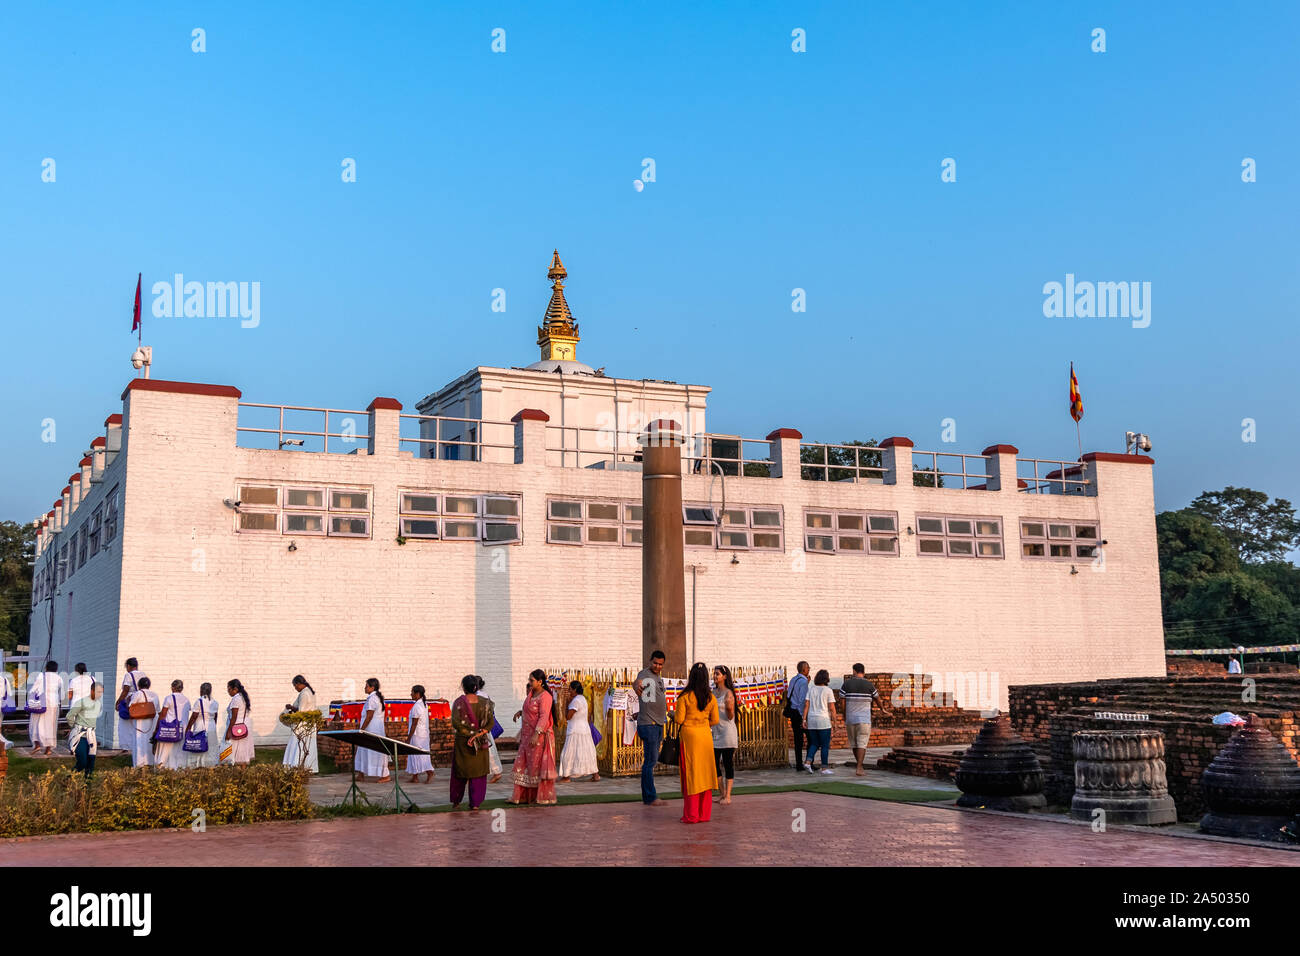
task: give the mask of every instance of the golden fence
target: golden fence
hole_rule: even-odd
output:
[[[631,725],[625,728],[625,697],[619,694],[606,714],[605,698],[614,688],[630,688],[641,669],[548,668],[547,673],[553,684],[556,678],[562,680],[560,718],[555,729],[557,762],[566,736],[567,684],[574,680],[581,681],[592,720],[603,737],[597,747],[597,761],[600,774],[608,776],[640,775],[644,757],[643,744]],[[786,672],[784,667],[738,667],[732,669],[733,680],[739,685],[745,681],[770,675],[776,678],[780,691],[769,695],[765,701],[739,705],[736,716],[739,744],[735,759],[735,768],[747,770],[786,766],[789,762],[786,721],[782,715]],[[664,737],[676,738],[677,731],[670,714]],[[660,763],[655,770],[659,773],[675,772],[677,768]]]

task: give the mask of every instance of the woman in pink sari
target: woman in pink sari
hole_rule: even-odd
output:
[[[555,787],[557,772],[555,754],[554,733],[556,701],[547,688],[545,671],[538,669],[529,674],[528,691],[523,707],[513,718],[517,721],[523,718],[512,777],[515,785],[510,803],[516,805],[553,805],[557,803]]]

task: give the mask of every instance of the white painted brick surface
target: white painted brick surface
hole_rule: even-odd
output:
[[[462,674],[481,673],[506,718],[517,708],[527,671],[550,663],[598,668],[640,663],[640,549],[547,545],[544,512],[547,496],[640,499],[641,475],[549,467],[535,455],[519,464],[416,459],[380,441],[377,454],[334,455],[238,448],[236,399],[136,390],[127,394],[123,450],[74,516],[74,529],[119,479],[125,489],[119,536],[110,553],[89,561],[68,586],[71,617],[56,618],[55,653],[103,672],[114,690],[124,658],[136,655],[160,692],[178,676],[191,697],[209,680],[224,703],[226,679],[239,677],[252,695],[252,725],[259,741],[286,738],[275,718],[293,694],[289,678],[303,672],[322,700],[358,697],[366,677],[379,677],[387,696],[405,696],[413,682],[452,698]],[[871,671],[996,672],[1002,707],[1010,684],[1164,673],[1151,468],[1140,464],[1097,462],[1095,497],[1084,497],[753,478],[727,479],[727,504],[778,505],[784,510],[785,554],[741,553],[686,549],[686,611],[690,628],[694,564],[695,657],[711,663],[792,665],[801,657],[837,675],[859,660]],[[806,554],[802,571],[795,570],[804,507],[896,510],[901,530],[925,512],[1001,516],[1005,559],[956,559],[918,556],[915,538],[901,535],[899,557]],[[372,487],[371,538],[237,534],[233,512],[222,504],[241,480]],[[521,494],[523,544],[493,548],[475,542],[397,541],[399,489]],[[1098,520],[1107,545],[1105,571],[1019,557],[1019,517]],[[691,474],[684,477],[684,500],[710,500],[711,481]],[[45,630],[44,610],[33,618],[33,645]]]

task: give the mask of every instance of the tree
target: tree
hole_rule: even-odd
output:
[[[1269,502],[1268,494],[1250,489],[1229,486],[1218,492],[1204,492],[1191,503],[1190,509],[1203,515],[1224,532],[1235,548],[1242,561],[1252,563],[1283,560],[1288,552],[1300,546],[1300,523],[1290,502],[1279,498]]]
[[[1166,619],[1166,645],[1177,647],[1225,647],[1239,645],[1262,645],[1287,642],[1292,638],[1298,617],[1297,610],[1288,600],[1267,584],[1243,570],[1210,574],[1195,581],[1183,597],[1174,602]]]
[[[868,479],[879,478],[883,481],[883,451],[879,450],[879,443],[876,439],[860,440],[843,441],[840,445],[821,445],[817,443],[800,449],[801,477],[806,480],[827,481],[851,481],[860,475]],[[914,465],[913,485],[920,487],[944,487],[943,476],[925,472],[919,465]]]
[[[1156,520],[1158,562],[1160,571],[1162,609],[1168,623],[1171,619],[1173,605],[1185,597],[1190,590],[1209,575],[1234,572],[1241,568],[1237,553],[1229,538],[1205,516],[1189,509],[1158,513]]]
[[[2,521],[0,525],[0,646],[10,652],[20,643],[25,643],[31,611],[32,577],[35,529],[30,523],[21,525],[13,521]]]

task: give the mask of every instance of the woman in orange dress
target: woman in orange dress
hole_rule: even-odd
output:
[[[557,775],[554,736],[557,705],[554,697],[547,688],[546,672],[538,668],[530,673],[523,708],[515,714],[514,720],[523,719],[512,776],[515,786],[509,803],[516,805],[553,805],[557,803],[555,786]]]
[[[683,823],[708,822],[711,818],[712,792],[717,786],[717,775],[711,727],[720,721],[717,703],[709,685],[709,671],[705,664],[696,662],[691,669],[685,689],[678,696],[674,714],[680,742],[679,771],[684,802]]]

